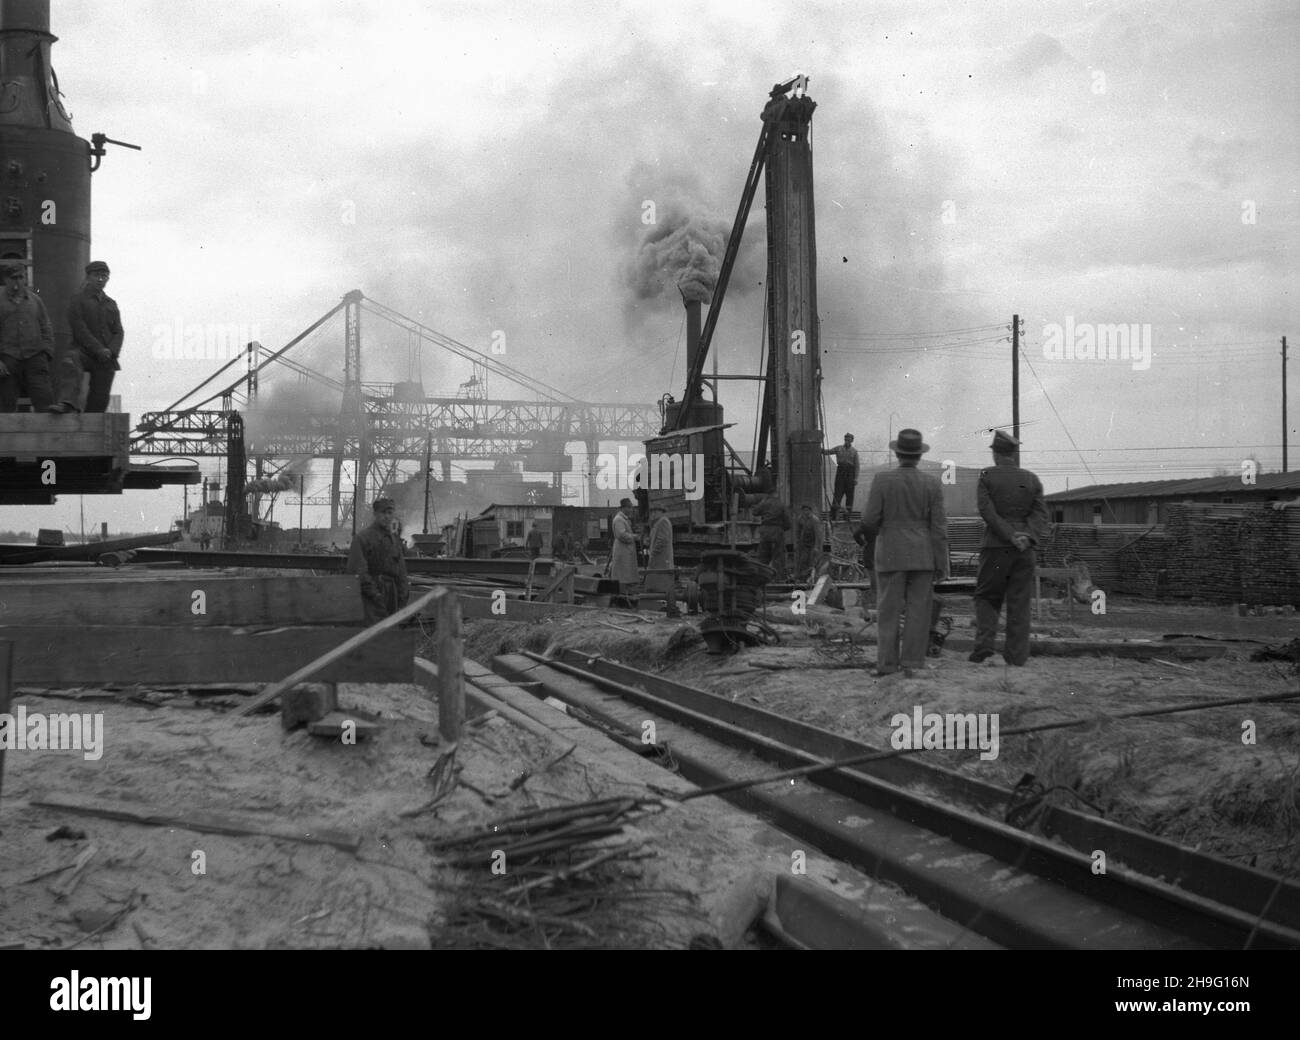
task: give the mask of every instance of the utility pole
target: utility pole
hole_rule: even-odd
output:
[[[300,473],[300,499],[299,522],[299,545],[301,549],[305,544],[305,539],[303,533],[303,511],[305,491],[305,473]]]
[[[1284,335],[1281,340],[1282,350],[1282,473],[1288,472],[1288,420],[1287,397],[1287,345],[1286,338]]]
[[[1012,327],[1012,385],[1013,407],[1013,435],[1018,441],[1020,437],[1019,367],[1019,315],[1014,313]],[[1020,465],[1020,453],[1018,448],[1015,455],[1016,465]]]

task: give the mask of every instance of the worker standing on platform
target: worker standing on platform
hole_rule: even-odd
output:
[[[1035,474],[1018,466],[1019,440],[998,429],[991,445],[995,466],[981,470],[977,491],[978,508],[986,526],[981,548],[974,602],[977,631],[975,649],[968,660],[978,663],[993,657],[1001,607],[1006,601],[1006,634],[1004,658],[1008,665],[1024,666],[1028,659],[1031,622],[1031,598],[1036,559],[1034,548],[1047,535],[1048,519],[1042,483]]]
[[[877,676],[896,673],[901,665],[906,676],[925,669],[934,584],[948,576],[948,545],[942,487],[938,478],[921,472],[917,465],[928,448],[918,430],[904,429],[888,447],[895,452],[899,466],[875,475],[861,519],[867,533],[876,532],[876,564],[880,581],[879,600]],[[906,625],[900,623],[905,609]]]
[[[374,519],[373,524],[353,537],[347,571],[361,577],[361,590],[365,622],[368,627],[389,616],[407,604],[410,591],[402,544],[396,534],[397,518],[395,500],[383,496],[373,503]]]
[[[104,413],[107,408],[116,371],[121,368],[118,360],[124,337],[118,305],[103,291],[110,277],[109,266],[103,261],[93,261],[85,269],[86,277],[82,287],[72,298],[68,308],[68,318],[74,345],[63,358],[61,403],[57,406],[60,411],[82,411],[84,373],[89,373],[89,389],[85,392],[84,407],[85,413]]]
[[[4,286],[0,294],[0,412],[16,412],[18,397],[27,395],[35,412],[60,411],[54,404],[50,367],[54,348],[52,328],[42,300],[28,289],[26,270],[23,264],[13,263],[0,268]]]
[[[846,432],[843,445],[821,450],[823,455],[834,455],[837,461],[830,517],[833,523],[835,516],[835,511],[843,496],[845,503],[845,512],[844,519],[849,519],[851,514],[855,489],[860,470],[860,461],[858,453],[853,446],[854,436]]]

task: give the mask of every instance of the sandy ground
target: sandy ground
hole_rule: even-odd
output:
[[[456,753],[463,783],[432,812],[402,816],[430,800],[429,770],[438,759],[436,706],[419,686],[343,684],[340,704],[378,716],[385,729],[377,738],[352,745],[282,730],[277,714],[232,719],[218,707],[240,702],[237,695],[201,698],[132,689],[114,696],[85,691],[54,697],[22,693],[14,700],[31,712],[104,712],[104,754],[97,762],[76,751],[8,751],[0,809],[0,948],[417,948],[482,945],[481,922],[452,918],[456,908],[496,883],[487,866],[466,870],[447,867],[429,844],[437,838],[533,807],[645,792],[645,785],[617,768],[618,758],[629,759],[656,778],[666,775],[611,745],[611,766],[575,754],[556,763],[554,743],[496,717],[473,729]],[[637,896],[599,927],[599,945],[683,948],[694,935],[711,932],[710,909],[765,856],[743,854],[754,840],[746,826],[702,806],[699,811],[665,813],[635,825],[628,834],[655,850],[672,850],[621,868]],[[81,815],[31,804],[50,794],[85,801],[142,803],[167,814],[215,813],[263,826],[317,833],[323,828],[352,832],[361,840],[357,852],[257,835],[230,836]],[[93,846],[94,851],[73,885],[69,866]],[[62,826],[74,836],[46,840]],[[510,791],[525,768],[534,775]]]
[[[886,748],[898,713],[997,713],[1000,730],[1075,719],[1089,720],[1086,726],[1000,739],[998,758],[982,761],[978,751],[924,751],[945,764],[1009,788],[1029,772],[1046,787],[1065,787],[1050,799],[1089,811],[1083,799],[1112,819],[1186,845],[1293,877],[1300,873],[1300,702],[1213,708],[1141,719],[1115,719],[1122,712],[1300,690],[1300,675],[1288,663],[1250,663],[1250,651],[1300,635],[1296,616],[1237,617],[1226,608],[1168,605],[1111,598],[1105,617],[1076,606],[1072,620],[1062,602],[1050,607],[1034,631],[1062,638],[1158,640],[1165,634],[1199,634],[1246,640],[1226,658],[1203,662],[1143,662],[1115,656],[1033,657],[1025,668],[1009,668],[997,657],[979,666],[966,661],[967,651],[946,650],[923,676],[873,678],[875,627],[863,622],[857,607],[796,619],[784,605],[769,608],[782,642],[778,646],[745,649],[734,655],[709,655],[689,625],[673,625],[661,617],[649,624],[630,614],[607,616],[603,626],[584,618],[476,631],[470,639],[479,658],[521,646],[540,651],[553,644],[584,648]],[[949,597],[947,613],[954,617],[953,640],[973,638],[968,598]],[[1242,740],[1253,727],[1254,744]]]

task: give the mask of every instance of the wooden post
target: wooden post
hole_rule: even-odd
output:
[[[442,739],[450,743],[460,740],[465,717],[465,700],[462,652],[462,611],[455,592],[449,590],[436,603],[439,729]]]
[[[8,640],[0,640],[0,714],[9,713],[11,702],[11,691],[13,643]],[[3,746],[0,746],[0,788],[2,788],[4,759],[5,754]],[[11,743],[13,740],[14,734],[10,728],[9,737]]]
[[[431,603],[453,594],[443,587],[439,587],[410,603],[405,607],[349,639],[334,649],[268,688],[240,707],[231,712],[231,716],[247,716],[262,706],[278,699],[287,689],[316,675],[326,666],[344,657],[379,634],[414,616]],[[459,636],[459,622],[456,630]]]

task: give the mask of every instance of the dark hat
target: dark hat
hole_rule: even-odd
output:
[[[1003,455],[1013,453],[1021,447],[1021,442],[1013,436],[998,428],[994,434],[994,438],[990,446],[993,451]]]
[[[620,508],[634,508],[634,504],[632,499],[624,497],[620,501]]]
[[[396,504],[394,499],[390,497],[382,497],[375,500],[372,507],[374,512],[377,513],[388,510],[396,511]]]
[[[854,435],[850,433],[845,433],[845,440],[848,441],[854,440]]]
[[[921,433],[914,429],[901,429],[896,440],[890,442],[889,448],[897,454],[912,455],[920,455],[929,451],[931,447],[923,442]]]
[[[100,259],[87,264],[84,270],[87,275],[97,272],[111,273],[108,264]]]
[[[26,269],[24,264],[17,262],[7,262],[0,265],[0,276],[7,277],[13,274],[19,274],[26,275]]]
[[[806,510],[811,510],[812,506],[807,503],[803,503],[800,508]]]

